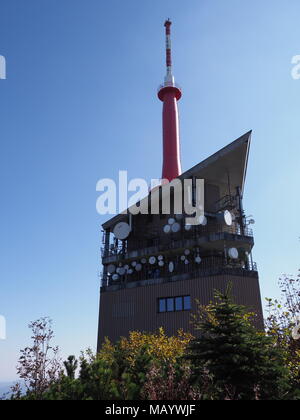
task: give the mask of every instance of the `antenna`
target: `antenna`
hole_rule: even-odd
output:
[[[163,85],[159,86],[158,97],[163,103],[163,160],[162,179],[172,182],[171,181],[181,175],[180,143],[179,134],[179,122],[177,102],[182,97],[181,89],[176,84],[172,69],[171,37],[171,27],[172,23],[169,19],[164,22],[166,41],[166,74]]]

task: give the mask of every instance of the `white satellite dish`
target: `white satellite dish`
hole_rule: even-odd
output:
[[[185,265],[188,265],[189,264],[189,260],[187,259],[184,261]]]
[[[224,217],[224,222],[227,224],[225,225],[231,226],[232,224],[232,214],[227,210],[225,210],[223,215]]]
[[[123,267],[119,268],[119,272],[118,270],[119,275],[123,276],[126,272],[125,268]]]
[[[147,263],[147,259],[146,258],[142,258],[141,261],[142,264],[146,264]]]
[[[153,256],[149,258],[149,262],[152,266],[153,265],[156,263],[156,258]]]
[[[184,253],[186,256],[190,255],[190,250],[188,249],[187,248],[184,252]]]
[[[173,225],[175,223],[175,219],[173,218],[169,218],[168,220],[168,224],[171,225]]]
[[[171,274],[174,270],[174,264],[175,263],[171,262],[169,264],[169,271]]]
[[[114,226],[113,233],[117,239],[122,240],[124,240],[129,236],[131,229],[128,223],[123,222],[119,222],[115,227]]]
[[[134,261],[131,263],[132,267],[134,267],[138,264],[136,263],[138,262]]]
[[[202,263],[201,262],[201,257],[200,256],[196,256],[195,258],[195,262],[198,264]]]
[[[228,254],[231,259],[238,259],[239,254],[237,249],[235,248],[231,248],[228,250]]]
[[[142,269],[142,265],[140,264],[136,264],[135,268],[137,272],[138,271],[141,271]]]
[[[200,225],[205,226],[207,225],[207,219],[205,215],[201,215],[198,220],[199,220]]]
[[[132,274],[133,272],[132,268],[131,270],[130,268],[128,271],[128,274]]]
[[[185,261],[186,260],[186,256],[184,255],[183,255],[179,258],[181,258],[181,261]]]
[[[176,233],[180,231],[181,227],[179,223],[174,223],[171,227],[173,233]]]
[[[185,226],[185,230],[188,231],[190,231],[192,227],[192,225],[190,224],[186,224]]]
[[[125,265],[124,267],[126,271],[127,270],[129,269],[129,265]]]
[[[109,274],[111,274],[115,273],[116,269],[115,265],[111,264],[109,266],[108,264],[107,270]]]
[[[164,266],[164,261],[160,260],[158,263],[158,264],[160,267]]]
[[[158,255],[158,260],[163,260],[164,257],[161,255],[159,257]]]
[[[114,274],[112,277],[112,280],[116,281],[116,280],[120,279],[119,278],[118,274]]]
[[[169,225],[165,225],[163,229],[164,233],[168,234],[168,232],[169,234],[171,230],[171,226]]]

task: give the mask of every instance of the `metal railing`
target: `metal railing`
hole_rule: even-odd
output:
[[[169,261],[165,261],[164,267],[159,267],[158,265],[152,266],[148,263],[142,266],[142,271],[135,271],[134,267],[130,267],[133,271],[132,275],[127,273],[115,280],[109,275],[102,278],[102,286],[119,285],[125,285],[129,283],[160,279],[170,279],[173,277],[188,274],[189,278],[202,277],[210,275],[224,274],[245,276],[249,276],[253,271],[253,273],[257,272],[257,264],[250,261],[242,262],[233,262],[223,257],[218,257],[214,256],[210,257],[204,257],[199,265],[192,260],[187,264],[178,256],[177,258],[173,258],[174,269],[171,273],[169,270]]]

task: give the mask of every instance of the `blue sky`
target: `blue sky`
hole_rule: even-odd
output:
[[[7,80],[0,80],[0,143],[1,233],[0,240],[1,270],[0,313],[6,317],[8,339],[0,342],[0,382],[14,379],[18,351],[28,343],[29,333],[27,323],[41,316],[50,316],[54,321],[56,340],[65,356],[96,345],[98,315],[101,225],[105,219],[96,213],[96,183],[101,177],[117,178],[119,169],[129,170],[129,177],[155,178],[161,175],[161,104],[155,93],[164,76],[164,19],[169,16],[174,22],[172,29],[174,71],[176,79],[184,88],[180,104],[181,139],[183,170],[189,168],[252,128],[253,133],[244,204],[247,214],[253,214],[256,221],[254,257],[259,267],[262,296],[278,296],[277,279],[283,273],[296,274],[299,264],[300,237],[299,218],[299,168],[300,144],[299,115],[300,81],[291,78],[292,56],[300,54],[299,1],[255,0],[248,2],[237,0],[162,0],[108,0],[2,0],[0,15],[0,54],[7,59]]]

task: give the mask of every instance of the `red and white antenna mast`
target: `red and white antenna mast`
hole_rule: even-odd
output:
[[[181,175],[180,143],[179,132],[179,122],[177,102],[180,99],[182,95],[181,89],[175,84],[175,80],[172,71],[171,44],[171,21],[167,20],[164,25],[166,29],[166,75],[164,80],[164,84],[159,87],[158,96],[163,103],[163,161],[162,178],[171,181]]]

